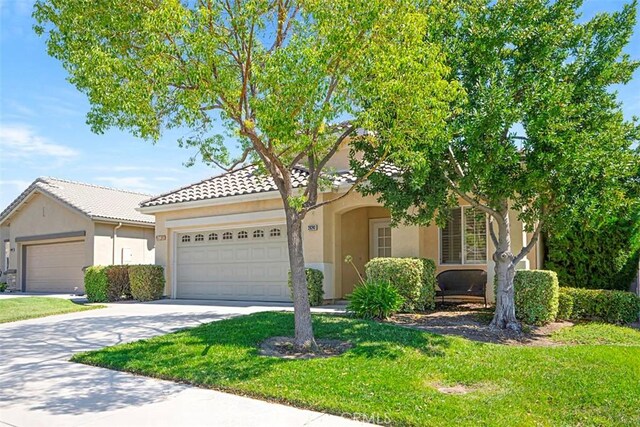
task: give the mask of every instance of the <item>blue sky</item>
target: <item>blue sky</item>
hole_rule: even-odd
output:
[[[200,163],[188,169],[182,165],[193,153],[177,146],[176,140],[182,135],[179,131],[168,133],[155,145],[147,141],[137,139],[124,132],[113,130],[103,135],[92,134],[84,119],[90,106],[84,96],[65,80],[66,74],[58,61],[47,56],[43,38],[36,37],[32,29],[31,9],[33,2],[29,0],[0,0],[0,211],[8,204],[38,176],[51,176],[154,194],[172,189],[207,177],[219,172]],[[637,71],[631,83],[618,89],[626,116],[640,115],[640,71]],[[586,0],[583,9],[584,19],[602,11],[619,10],[625,2],[621,0]],[[634,58],[640,60],[640,25],[637,25],[633,38],[626,51]]]

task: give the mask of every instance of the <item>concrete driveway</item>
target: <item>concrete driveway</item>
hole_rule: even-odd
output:
[[[300,426],[304,425],[317,426],[362,425],[347,419],[209,390],[68,362],[72,354],[167,333],[179,329],[234,316],[275,309],[288,309],[287,305],[238,304],[186,301],[174,302],[164,301],[156,303],[133,303],[111,304],[105,309],[28,320],[0,325],[0,425],[19,426],[206,426],[271,426],[275,425]]]

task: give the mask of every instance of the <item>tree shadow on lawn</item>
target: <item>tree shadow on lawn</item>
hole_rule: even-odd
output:
[[[253,379],[273,370],[277,366],[284,363],[302,363],[306,362],[259,355],[259,346],[264,340],[276,336],[292,336],[294,329],[293,313],[255,313],[254,314],[204,325],[164,336],[77,356],[76,361],[168,379],[184,381],[195,384],[220,386]],[[353,347],[339,357],[397,360],[407,351],[417,351],[428,357],[442,357],[451,343],[450,338],[399,327],[329,315],[313,315],[316,338],[334,339],[351,342]],[[334,357],[323,359],[330,362]]]

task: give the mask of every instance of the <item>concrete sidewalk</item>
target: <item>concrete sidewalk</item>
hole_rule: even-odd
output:
[[[68,362],[72,354],[154,336],[216,320],[261,311],[290,309],[289,305],[277,305],[246,303],[199,302],[195,303],[165,301],[156,303],[137,303],[111,304],[105,309],[28,320],[0,325],[0,425],[19,426],[224,426],[351,426],[364,424],[343,418],[210,390]],[[341,307],[329,307],[327,311],[339,311]]]

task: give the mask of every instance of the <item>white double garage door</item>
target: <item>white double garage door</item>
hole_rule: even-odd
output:
[[[284,225],[274,225],[224,229],[215,229],[180,233],[176,234],[176,298],[264,301],[291,301],[287,283],[289,264],[286,236],[286,229]]]

